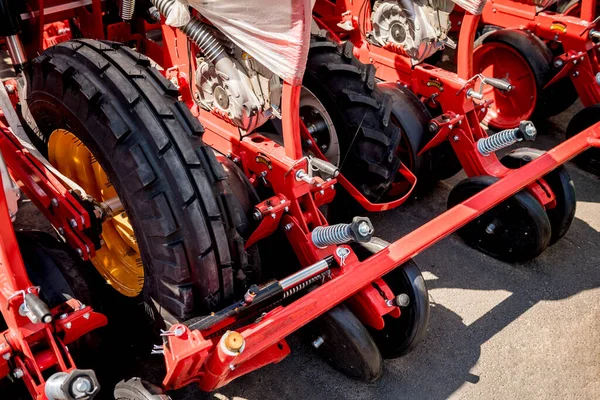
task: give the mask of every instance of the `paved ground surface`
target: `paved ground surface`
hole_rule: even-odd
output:
[[[384,377],[376,383],[367,385],[347,379],[316,357],[299,336],[291,336],[292,355],[278,365],[269,366],[235,381],[217,393],[205,394],[191,387],[173,394],[174,399],[208,399],[214,397],[236,399],[342,399],[551,398],[596,399],[600,397],[600,244],[600,180],[569,164],[569,170],[576,186],[578,197],[576,218],[567,236],[534,261],[519,265],[509,265],[487,257],[466,246],[454,235],[415,258],[427,279],[432,305],[430,326],[427,338],[414,352],[401,359],[386,361]],[[378,235],[392,242],[445,210],[445,201],[450,189],[464,176],[460,175],[448,181],[441,182],[429,196],[412,201],[398,210],[372,216]],[[537,147],[550,148],[564,138],[563,132],[569,119],[581,106],[576,105],[541,128],[548,133],[536,142]],[[43,228],[43,221],[25,209],[19,219],[18,227],[36,226]]]

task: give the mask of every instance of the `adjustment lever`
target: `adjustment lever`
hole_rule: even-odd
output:
[[[336,166],[325,160],[320,159],[315,157],[311,157],[309,163],[310,161],[311,170],[315,172],[318,171],[323,175],[326,175],[333,178],[337,177],[339,174],[339,170]]]
[[[500,90],[506,91],[510,91],[514,89],[514,86],[510,84],[510,83],[503,79],[493,78],[483,77],[482,81],[483,83],[491,86]]]

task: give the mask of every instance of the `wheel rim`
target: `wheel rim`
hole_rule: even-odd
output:
[[[142,291],[144,276],[140,253],[133,230],[126,213],[122,212],[102,224],[102,232],[101,237],[103,244],[91,261],[107,282],[122,294],[132,297],[136,296]],[[69,130],[57,129],[51,133],[48,144],[48,157],[53,166],[59,170],[64,175],[78,184],[91,196],[100,202],[117,196],[116,192],[102,168],[88,148],[74,135]]]
[[[396,358],[404,355],[411,351],[423,338],[426,332],[429,318],[429,300],[425,282],[416,264],[411,260],[382,277],[394,294],[407,294],[410,299],[409,305],[402,308],[400,318],[384,316],[385,324],[383,330],[369,329],[384,358]]]
[[[538,97],[536,80],[529,64],[516,49],[502,43],[484,43],[475,50],[473,56],[474,71],[488,77],[492,77],[507,80],[514,88],[507,93],[487,85],[483,87],[484,99],[493,101],[484,120],[489,126],[498,129],[508,129],[518,125],[520,121],[528,119],[533,115]]]
[[[537,227],[526,209],[516,201],[509,199],[502,204],[496,207],[476,220],[466,228],[469,230],[469,241],[473,243],[475,247],[497,258],[506,259],[510,259],[514,257],[513,255],[523,254],[533,248],[537,247],[540,239],[537,234]]]
[[[300,98],[300,118],[311,134],[317,145],[328,161],[339,168],[341,159],[339,142],[337,133],[332,119],[325,107],[317,97],[306,87],[302,87]]]

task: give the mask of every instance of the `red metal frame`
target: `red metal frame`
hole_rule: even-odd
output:
[[[33,323],[26,317],[19,314],[19,307],[23,304],[25,292],[39,295],[39,289],[30,282],[22,260],[8,211],[4,191],[0,190],[0,309],[8,329],[0,334],[0,379],[18,368],[23,372],[22,378],[34,399],[45,399],[44,389],[45,379],[41,372],[53,367],[58,371],[69,372],[75,368],[75,364],[65,347],[90,331],[107,324],[106,318],[74,299],[51,310],[53,318],[51,323]],[[0,123],[0,149],[12,174],[22,174],[21,187],[42,211],[46,202],[51,205],[51,199],[56,198],[60,205],[53,210],[57,216],[53,221],[57,221],[75,210],[68,204],[70,196],[68,192],[55,190],[56,178],[44,168],[31,162],[21,147],[15,144],[13,135],[4,124]],[[62,226],[57,222],[55,226]],[[74,245],[73,240],[68,243]]]
[[[204,332],[192,331],[184,325],[172,326],[164,350],[167,373],[162,383],[166,389],[175,389],[196,381],[203,390],[213,390],[238,377],[270,363],[278,362],[290,353],[285,337],[341,302],[352,297],[351,306],[365,324],[380,328],[382,315],[400,316],[400,309],[385,302],[392,292],[379,278],[523,188],[529,188],[544,205],[551,206],[552,200],[540,195],[544,175],[591,146],[600,146],[600,124],[593,126],[516,171],[503,168],[494,155],[483,157],[475,150],[474,141],[485,136],[478,123],[488,104],[476,105],[464,95],[473,84],[468,78],[472,75],[471,48],[478,17],[466,16],[463,25],[468,42],[459,44],[459,75],[425,65],[412,68],[406,58],[385,50],[371,48],[357,37],[357,56],[376,64],[381,77],[406,85],[426,101],[441,104],[444,113],[433,121],[440,129],[429,145],[438,144],[449,137],[469,175],[485,174],[504,177],[498,182],[361,262],[347,245],[350,254],[342,260],[336,253],[338,246],[316,247],[310,238],[315,227],[328,225],[319,207],[333,199],[335,182],[344,185],[343,176],[325,181],[317,176],[312,184],[296,178],[298,171],[309,171],[308,159],[302,157],[301,138],[305,134],[299,120],[298,103],[300,87],[283,84],[283,146],[256,132],[243,136],[224,119],[194,106],[192,110],[205,126],[204,141],[217,150],[237,161],[252,183],[264,182],[276,196],[256,206],[263,220],[251,239],[255,241],[269,234],[277,225],[282,226],[301,264],[307,266],[330,256],[335,258],[330,280],[286,306],[279,306],[249,325],[238,328],[245,341],[243,351],[233,352],[226,349],[216,327]],[[52,322],[54,332],[48,325],[32,324],[17,312],[20,290],[38,291],[29,282],[11,229],[5,229],[10,223],[4,197],[0,195],[0,306],[10,329],[0,337],[0,355],[10,351],[17,366],[22,367],[32,395],[37,399],[43,399],[43,379],[39,371],[52,363],[63,371],[74,367],[68,353],[66,361],[59,351],[60,347],[107,320],[95,313],[93,325],[84,315],[90,308],[72,304],[67,319]],[[24,150],[8,130],[3,127],[0,148],[12,173],[32,200],[57,227],[69,228],[63,225],[72,218],[83,217],[81,229],[64,229],[68,243],[79,248],[87,243],[83,227],[90,223],[82,209],[56,178]],[[188,60],[187,39],[177,30],[163,26],[162,64],[169,78],[177,80],[180,87],[194,71]],[[339,22],[341,17],[333,13],[343,2],[336,4],[320,1],[315,8],[332,7],[330,20],[323,18],[319,21],[324,26]],[[86,17],[96,22],[101,16],[101,0],[94,0],[93,13]],[[10,370],[2,358],[0,362],[0,376]],[[42,352],[32,353],[31,346],[46,343]],[[65,320],[77,325],[79,330],[68,332]],[[382,291],[373,292],[372,282],[377,282]],[[352,24],[354,20],[350,13],[343,17]],[[62,332],[67,333],[61,341],[56,337]],[[127,33],[127,29],[120,27],[115,32]],[[58,206],[52,206],[52,199],[57,199]],[[161,49],[152,48],[158,57]]]
[[[313,10],[317,23],[339,40],[345,39],[351,41],[355,46],[354,53],[362,62],[374,64],[377,68],[376,75],[380,80],[396,82],[407,87],[429,105],[441,110],[443,114],[433,120],[439,128],[438,132],[424,148],[422,152],[427,151],[449,139],[462,166],[468,176],[488,175],[501,178],[512,171],[502,165],[494,153],[483,157],[477,150],[475,141],[489,136],[479,125],[489,106],[487,102],[476,103],[465,95],[469,89],[475,89],[476,81],[473,77],[473,44],[480,17],[466,12],[462,20],[457,52],[457,73],[452,72],[423,63],[413,66],[409,57],[392,49],[375,46],[366,41],[358,26],[366,22],[366,30],[370,29],[370,9],[362,10],[363,15],[359,21],[362,3],[344,0],[333,3],[328,0],[318,0]],[[554,207],[553,195],[548,196],[546,190],[549,186],[541,179],[530,184],[528,189],[544,207],[550,208]],[[344,21],[349,26],[339,28]]]
[[[564,78],[570,78],[574,85],[584,106],[587,107],[600,103],[600,85],[596,83],[595,77],[600,71],[600,56],[598,50],[600,45],[593,42],[589,35],[589,31],[598,28],[598,23],[594,22],[596,6],[596,0],[580,0],[581,10],[580,18],[544,10],[538,11],[534,4],[511,0],[488,0],[481,16],[482,23],[507,28],[525,30],[531,32],[547,43],[561,43],[564,52],[554,59],[563,60],[563,65],[555,77],[548,83],[547,87]]]

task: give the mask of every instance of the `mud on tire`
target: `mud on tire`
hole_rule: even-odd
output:
[[[36,142],[41,151],[45,153],[50,134],[56,129],[68,129],[88,148],[103,168],[117,192],[132,223],[144,267],[144,284],[142,292],[147,308],[156,319],[174,322],[217,308],[234,294],[235,290],[247,282],[243,271],[249,263],[243,239],[235,228],[243,224],[244,216],[236,199],[227,188],[226,175],[211,149],[204,144],[201,137],[203,129],[184,104],[178,102],[178,89],[152,67],[149,59],[120,44],[90,40],[74,40],[52,47],[31,62],[28,72],[28,107],[39,128]]]

